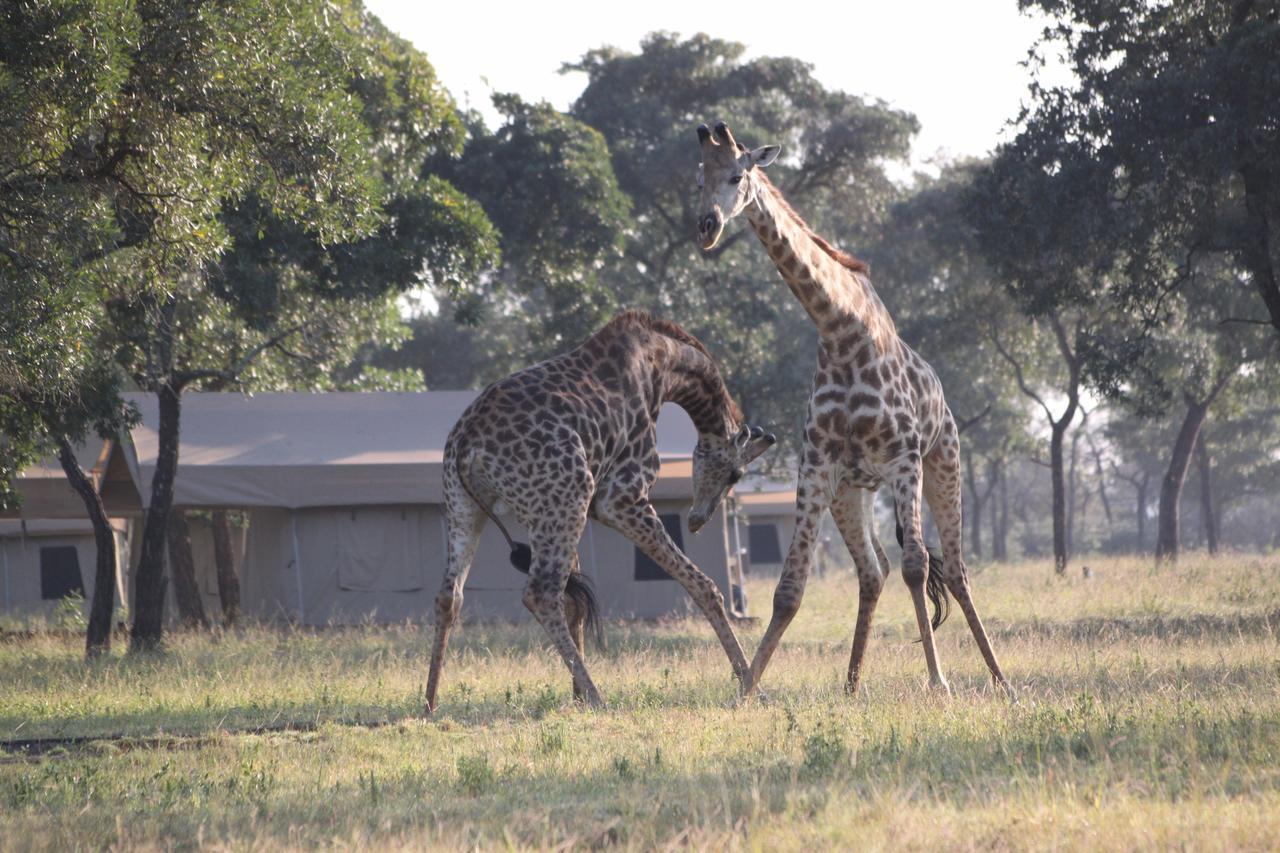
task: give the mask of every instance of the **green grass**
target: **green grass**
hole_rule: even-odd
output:
[[[1280,848],[1280,557],[1190,557],[1160,570],[1141,560],[1090,559],[1060,579],[1046,562],[994,567],[974,575],[977,601],[1021,702],[1012,706],[991,689],[982,662],[958,613],[939,632],[939,652],[955,695],[948,701],[928,692],[905,589],[895,576],[884,593],[859,697],[841,693],[857,599],[855,580],[843,572],[811,581],[805,603],[764,680],[770,700],[735,708],[730,668],[707,626],[698,619],[608,626],[608,651],[590,653],[590,665],[610,708],[593,714],[572,705],[568,676],[535,627],[469,625],[454,637],[437,717],[420,718],[430,634],[408,626],[311,632],[256,627],[225,635],[176,634],[163,655],[82,664],[79,639],[45,636],[0,644],[0,739],[73,738],[36,756],[0,755],[0,849],[223,846],[231,848],[653,846],[773,848]],[[754,610],[767,620],[772,583],[758,580],[750,588]],[[760,628],[740,633],[750,656]]]

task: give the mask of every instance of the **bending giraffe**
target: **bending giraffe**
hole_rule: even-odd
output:
[[[774,436],[742,425],[742,414],[725,387],[715,361],[699,341],[676,324],[625,311],[576,348],[489,385],[465,411],[449,435],[444,451],[443,474],[449,561],[436,603],[436,631],[427,690],[427,712],[434,711],[448,637],[463,603],[463,588],[486,517],[501,525],[491,507],[500,499],[530,533],[530,545],[512,543],[512,563],[530,575],[522,601],[547,632],[572,675],[575,695],[593,707],[603,703],[584,662],[584,628],[593,615],[594,599],[578,573],[577,547],[589,516],[621,532],[684,587],[713,627],[743,691],[749,683],[749,667],[725,612],[722,592],[675,546],[648,497],[659,470],[655,426],[662,403],[674,402],[688,413],[699,435],[693,453],[693,503],[687,520],[692,533],[702,528],[749,463],[774,444]]]
[[[782,277],[818,328],[820,346],[808,409],[798,475],[796,528],[775,593],[773,614],[751,666],[749,694],[759,682],[786,629],[801,604],[823,513],[828,508],[854,559],[859,579],[859,604],[846,684],[849,693],[857,690],[873,616],[890,564],[875,534],[872,509],[875,491],[886,485],[891,489],[903,552],[902,576],[911,593],[931,684],[941,691],[950,692],[939,665],[926,602],[929,561],[922,534],[921,501],[927,500],[942,539],[941,578],[963,612],[995,682],[1012,696],[973,601],[962,553],[961,479],[958,432],[935,371],[897,335],[895,324],[871,285],[866,264],[838,250],[817,234],[792,209],[762,171],[779,155],[779,145],[768,145],[749,151],[735,141],[727,125],[720,121],[713,132],[704,125],[697,128],[701,151],[699,239],[704,251],[716,246],[728,221],[744,212]]]

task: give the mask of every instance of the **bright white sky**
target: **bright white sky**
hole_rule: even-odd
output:
[[[699,32],[746,44],[749,56],[793,56],[813,65],[818,79],[829,88],[879,98],[914,113],[921,123],[912,160],[917,167],[940,153],[953,157],[982,154],[1007,137],[1005,127],[1027,97],[1028,72],[1020,65],[1043,25],[1018,12],[1016,0],[859,0],[826,6],[833,11],[822,14],[818,2],[698,2],[694,0],[643,0],[639,2],[460,2],[453,0],[365,0],[368,8],[390,27],[426,53],[446,87],[461,104],[481,110],[492,125],[497,122],[488,100],[492,92],[515,92],[528,100],[545,100],[565,110],[585,85],[584,74],[559,75],[560,64],[576,59],[590,49],[608,44],[636,52],[644,34],[663,29],[686,36]]]

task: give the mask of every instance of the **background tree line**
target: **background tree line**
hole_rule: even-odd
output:
[[[824,87],[799,58],[746,58],[743,44],[655,32],[634,52],[599,47],[565,63],[588,83],[568,112],[497,94],[498,128],[453,103],[424,55],[388,31],[355,1],[207,4],[184,0],[63,0],[8,4],[0,15],[0,416],[0,489],[34,457],[57,454],[104,534],[107,520],[70,450],[91,433],[113,434],[135,417],[119,400],[126,387],[157,395],[162,449],[144,528],[130,635],[137,649],[160,642],[167,571],[183,600],[183,518],[170,511],[185,389],[471,388],[573,345],[621,307],[641,307],[681,322],[713,348],[750,421],[770,424],[795,449],[816,348],[811,326],[745,228],[705,257],[693,243],[697,123],[726,117],[744,141],[784,145],[772,178],[816,230],[872,262],[872,278],[905,339],[938,369],[964,435],[969,549],[987,560],[1046,554],[1064,571],[1072,554],[1098,549],[1175,555],[1186,537],[1207,547],[1275,548],[1280,389],[1275,378],[1280,244],[1280,26],[1271,5],[1027,0],[1054,20],[1032,53],[1065,52],[1075,79],[1063,88],[1034,83],[1015,136],[988,160],[947,163],[902,185],[885,168],[906,159],[918,123],[904,110]],[[111,583],[99,583],[89,635],[90,653],[108,646]],[[114,575],[113,549],[99,547],[99,578]],[[784,452],[773,463],[779,477],[791,470]]]

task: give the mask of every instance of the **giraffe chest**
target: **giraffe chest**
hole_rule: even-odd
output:
[[[855,361],[841,362],[820,358],[810,402],[805,436],[806,452],[811,463],[839,469],[846,480],[859,487],[873,488],[890,478],[901,464],[919,464],[922,455],[935,439],[937,421],[925,394],[906,367],[883,360],[859,364]]]

